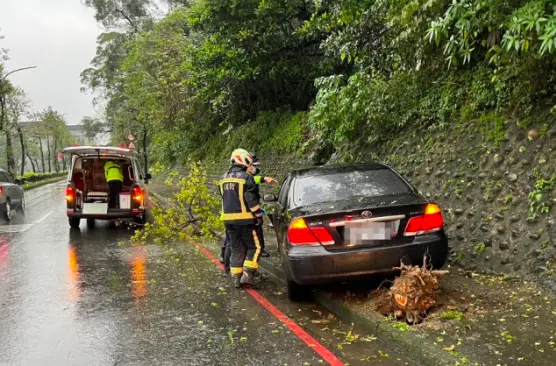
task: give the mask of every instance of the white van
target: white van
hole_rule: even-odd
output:
[[[136,156],[135,150],[119,147],[93,146],[75,146],[64,149],[64,153],[71,153],[71,164],[68,174],[66,191],[67,213],[70,227],[79,228],[81,220],[86,218],[88,227],[94,227],[95,220],[109,220],[131,218],[138,224],[144,224],[147,219],[147,211],[145,204],[147,197],[146,185],[151,178],[149,173],[144,174]],[[119,163],[122,168],[124,178],[119,197],[121,202],[119,208],[109,208],[109,189],[105,177],[104,164],[109,160],[113,160]]]

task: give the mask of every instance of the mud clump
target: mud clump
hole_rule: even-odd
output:
[[[426,256],[423,261],[423,266],[408,266],[402,263],[393,269],[401,272],[400,276],[395,279],[389,291],[383,291],[377,303],[376,310],[385,316],[393,315],[398,319],[404,319],[411,324],[417,324],[427,317],[427,313],[436,303],[438,299],[439,279],[450,272],[446,270],[433,270],[427,266]]]

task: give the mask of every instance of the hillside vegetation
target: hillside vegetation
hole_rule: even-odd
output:
[[[484,0],[294,0],[286,2],[271,0],[215,0],[169,1],[169,12],[162,17],[149,0],[95,0],[87,3],[96,9],[96,19],[108,28],[99,38],[97,54],[89,69],[82,74],[84,84],[108,100],[103,124],[112,131],[114,143],[122,143],[130,131],[138,137],[138,148],[160,162],[182,165],[190,158],[223,161],[234,147],[241,146],[268,157],[322,164],[331,161],[386,160],[410,175],[420,189],[439,200],[448,211],[455,261],[484,270],[532,272],[551,278],[555,243],[551,221],[555,179],[554,134],[556,71],[556,6],[552,1]]]

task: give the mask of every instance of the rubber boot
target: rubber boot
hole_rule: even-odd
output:
[[[241,277],[240,282],[241,285],[249,285],[253,287],[256,286],[255,279],[255,273],[253,272],[244,270],[244,271]]]
[[[236,275],[232,275],[232,281],[233,285],[235,288],[239,288],[241,287],[241,283],[242,275],[240,274]]]

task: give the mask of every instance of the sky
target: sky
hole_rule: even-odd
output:
[[[88,67],[96,52],[96,39],[103,29],[95,22],[93,10],[84,6],[80,0],[0,0],[0,34],[5,37],[0,43],[0,48],[7,48],[10,59],[7,63],[7,71],[32,65],[38,68],[9,75],[9,80],[14,84],[24,89],[32,103],[34,111],[40,111],[50,106],[65,116],[67,124],[79,124],[83,116],[95,115],[95,110],[92,103],[93,95],[81,92],[80,72]]]

